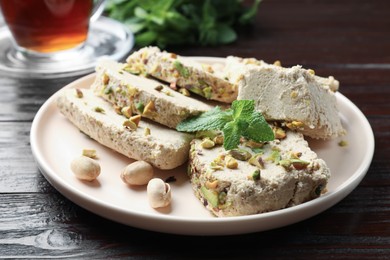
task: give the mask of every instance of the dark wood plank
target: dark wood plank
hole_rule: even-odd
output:
[[[31,122],[0,122],[0,193],[39,192],[45,191],[50,192],[54,190],[41,174],[37,167],[31,152],[30,143],[30,132]]]
[[[340,92],[356,104],[367,117],[374,131],[376,144],[375,154],[368,173],[358,187],[340,203],[313,218],[284,228],[258,233],[237,236],[203,237],[181,236],[151,232],[121,225],[97,216],[81,208],[60,195],[45,179],[39,171],[30,150],[29,136],[31,123],[40,106],[55,92],[78,77],[42,80],[18,78],[7,75],[0,75],[0,258],[110,258],[182,259],[216,258],[243,259],[249,258],[284,259],[389,259],[390,251],[390,94],[390,0],[359,1],[355,0],[273,0],[262,2],[254,24],[249,28],[241,28],[238,41],[229,45],[214,47],[197,46],[169,47],[168,51],[189,56],[212,56],[223,57],[230,55],[259,58],[269,62],[280,60],[284,66],[301,65],[315,70],[319,76],[334,75],[341,83]]]
[[[0,255],[10,257],[48,257],[107,258],[111,258],[120,256],[177,257],[201,257],[206,255],[210,258],[225,256],[239,257],[243,254],[249,256],[269,256],[286,259],[296,253],[303,257],[310,257],[316,255],[316,259],[342,258],[346,256],[362,258],[373,256],[384,257],[389,253],[388,240],[389,226],[382,225],[388,223],[390,195],[384,188],[380,189],[359,188],[337,206],[309,220],[287,227],[265,232],[236,236],[206,237],[179,236],[145,231],[117,224],[94,215],[70,203],[60,195],[54,194],[38,194],[0,195]],[[366,247],[368,242],[371,243],[370,248]]]

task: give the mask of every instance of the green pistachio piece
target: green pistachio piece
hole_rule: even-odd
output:
[[[190,75],[190,73],[188,69],[184,67],[182,63],[180,61],[176,60],[175,61],[173,64],[173,65],[175,68],[179,73],[179,74],[185,78],[188,78]]]
[[[206,87],[202,89],[203,95],[204,97],[208,99],[211,98],[212,94],[212,88],[210,87]]]
[[[229,154],[234,158],[238,160],[245,161],[249,160],[252,156],[251,153],[243,149],[233,149],[229,151]]]
[[[200,190],[204,197],[213,208],[219,207],[218,206],[219,202],[218,193],[215,191],[207,189],[205,186],[201,186]]]

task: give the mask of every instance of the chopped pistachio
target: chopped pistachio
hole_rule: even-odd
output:
[[[190,73],[188,69],[184,67],[182,63],[180,61],[176,60],[175,61],[173,64],[173,65],[175,68],[180,74],[182,76],[185,78],[188,78],[190,75]]]
[[[286,126],[291,129],[293,130],[302,129],[304,127],[304,123],[299,121],[291,121],[293,122],[286,123]]]
[[[104,74],[103,77],[103,84],[106,85],[108,84],[110,79],[108,75],[106,74]]]
[[[309,164],[309,162],[303,160],[297,159],[284,159],[279,161],[279,165],[280,165],[287,169],[291,167],[289,166],[293,166],[295,169],[300,170],[307,168],[307,167]]]
[[[229,151],[229,154],[234,158],[242,161],[246,161],[250,159],[252,157],[251,153],[243,149],[242,149],[236,148],[238,149],[233,149]]]
[[[210,87],[206,87],[202,89],[203,95],[204,97],[208,99],[211,98],[212,94],[212,88]]]
[[[207,189],[205,186],[201,186],[200,190],[203,195],[203,196],[210,205],[215,208],[218,207],[219,202],[218,193],[216,191]]]
[[[135,108],[141,113],[143,113],[144,109],[144,105],[142,101],[138,101],[140,102],[135,102]]]
[[[256,181],[260,179],[261,171],[258,169],[256,170],[252,173],[251,178],[252,180]]]
[[[130,120],[126,120],[123,122],[123,126],[127,128],[128,129],[132,130],[136,130],[137,129],[137,125],[135,124],[136,123]]]
[[[213,140],[216,145],[222,145],[224,141],[224,136],[222,135],[218,135],[214,137]]]
[[[342,141],[338,142],[338,144],[340,147],[344,147],[348,146],[348,142],[344,140],[340,140]]]
[[[282,65],[281,66],[281,61],[277,60],[275,61],[274,61],[273,65],[281,67]]]
[[[190,92],[185,88],[180,88],[179,91],[182,95],[186,96],[190,96]]]
[[[226,167],[230,169],[237,169],[238,167],[238,161],[234,158],[230,156],[227,156],[225,160],[226,162]]]
[[[262,169],[264,168],[264,162],[260,154],[258,154],[256,155],[251,157],[248,162],[252,165],[256,166]]]
[[[82,155],[93,159],[97,158],[97,154],[95,149],[83,149],[82,151]]]
[[[145,126],[144,133],[145,136],[149,136],[151,133],[151,132],[150,128],[146,127]]]
[[[136,115],[131,117],[128,119],[136,124],[136,126],[138,126],[141,119],[141,115]]]
[[[132,111],[131,107],[127,106],[125,108],[124,106],[121,110],[121,114],[123,114],[126,118],[130,118],[132,115]]]
[[[80,89],[76,88],[75,91],[76,89],[76,96],[79,98],[83,98],[83,93]]]
[[[156,109],[153,101],[151,100],[150,100],[145,107],[142,113],[144,115],[150,117],[154,117],[156,114]]]
[[[155,90],[160,92],[163,88],[163,86],[162,85],[158,85],[154,88]]]
[[[268,161],[270,161],[275,163],[279,163],[279,162],[281,159],[280,152],[277,150],[273,150],[268,158],[265,159]]]
[[[308,69],[308,73],[313,74],[311,75],[315,75],[315,71],[312,69]]]
[[[99,107],[95,107],[94,110],[96,112],[100,113],[104,113],[105,112],[103,108]]]
[[[286,133],[282,128],[278,127],[274,127],[273,130],[275,137],[275,139],[282,139],[286,138]]]
[[[201,143],[202,144],[200,144],[202,148],[209,149],[213,148],[215,145],[215,143],[209,138],[204,138]]]
[[[206,181],[205,186],[209,189],[216,189],[216,188],[218,184],[218,180],[213,180],[215,181],[210,182],[212,181]]]

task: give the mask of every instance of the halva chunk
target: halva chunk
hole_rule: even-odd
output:
[[[233,84],[214,71],[211,65],[202,64],[190,59],[169,52],[163,51],[156,47],[145,47],[130,55],[127,59],[131,73],[149,75],[168,83],[174,89],[183,88],[211,100],[215,100],[221,102],[230,103],[236,99],[237,95],[237,88],[236,84]]]
[[[177,124],[188,117],[197,115],[210,109],[214,106],[211,102],[201,101],[184,95],[175,91],[158,81],[135,75],[127,72],[129,66],[113,61],[101,61],[96,67],[96,78],[91,88],[98,95],[113,104],[118,112],[130,117],[131,115],[138,114],[171,128],[175,128]]]
[[[89,89],[64,89],[59,94],[57,101],[57,106],[63,115],[73,123],[80,130],[93,139],[106,146],[130,158],[145,161],[160,169],[172,169],[186,162],[188,158],[188,153],[190,146],[190,142],[193,136],[189,134],[177,132],[173,130],[153,122],[145,118],[135,120],[129,119],[122,115],[118,115],[110,103],[97,96]]]
[[[330,174],[330,170],[322,159],[318,158],[316,153],[309,148],[301,133],[287,130],[281,138],[267,143],[257,143],[242,139],[239,148],[227,151],[221,145],[209,146],[202,145],[206,139],[194,139],[191,144],[189,163],[189,174],[194,193],[210,212],[219,217],[248,215],[278,210],[300,204],[318,197],[325,191]]]
[[[310,71],[303,69],[299,66],[288,68],[262,63],[260,65],[254,64],[243,64],[232,58],[226,60],[226,73],[230,76],[229,80],[237,81],[239,92],[237,99],[254,99],[256,109],[262,113],[267,121],[279,121],[284,122],[287,127],[301,132],[305,135],[313,138],[322,139],[327,139],[337,137],[345,134],[338,111],[336,97],[334,93],[329,87],[325,87]]]

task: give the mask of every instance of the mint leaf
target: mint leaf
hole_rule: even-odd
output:
[[[194,132],[204,130],[220,130],[224,127],[227,122],[231,121],[231,116],[229,111],[223,111],[218,106],[208,111],[203,113],[198,116],[187,119],[179,123],[176,128],[179,131],[190,132]]]
[[[187,119],[179,123],[176,128],[178,131],[193,132],[207,130],[221,130],[224,135],[224,146],[225,150],[230,150],[235,148],[239,145],[241,136],[259,142],[270,141],[274,139],[274,133],[260,112],[255,111],[254,100],[237,100],[232,103],[231,109],[221,110],[221,107],[216,107],[195,117]]]
[[[239,118],[249,118],[253,112],[254,110],[254,100],[236,100],[232,102],[233,115],[234,119]]]
[[[260,112],[254,111],[250,117],[247,121],[249,124],[247,128],[243,131],[242,136],[247,137],[245,138],[251,139],[257,142],[271,141],[275,139],[274,134],[271,128],[267,123],[263,116]]]
[[[225,149],[226,150],[230,150],[236,148],[239,143],[240,139],[240,133],[242,129],[240,129],[240,126],[233,121],[231,121],[226,124],[223,129],[224,138],[224,142],[223,145]]]

